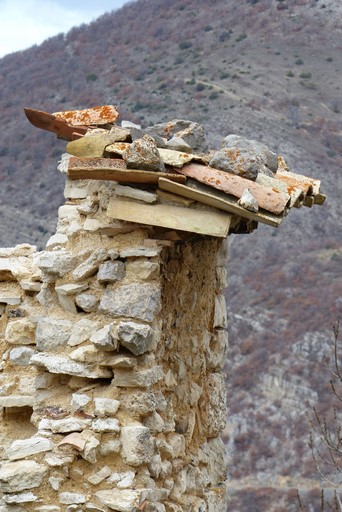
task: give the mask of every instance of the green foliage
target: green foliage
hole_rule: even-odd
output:
[[[211,25],[207,25],[204,27],[204,31],[207,32],[213,30],[213,27]]]
[[[243,33],[244,34],[240,34],[236,39],[236,42],[239,42],[247,38],[247,34]]]
[[[310,79],[312,76],[313,75],[309,72],[302,72],[299,76],[301,77],[299,78],[306,79]]]
[[[290,77],[294,77],[295,76],[293,72],[290,70],[289,70],[286,76]]]
[[[210,94],[209,99],[209,100],[213,100],[218,98],[219,94],[219,92],[218,91],[214,91]]]
[[[333,60],[333,58],[331,57],[329,57],[325,60],[328,62],[332,62]]]
[[[192,47],[192,42],[188,40],[184,40],[179,43],[179,48],[183,50],[188,49],[191,47]]]
[[[299,59],[296,59],[295,64],[298,65],[303,65],[304,63],[304,62],[301,58],[297,58]]]
[[[86,77],[86,80],[89,82],[93,81],[94,83],[98,78],[98,77],[95,73],[91,72],[93,73],[89,73]]]
[[[207,87],[202,83],[197,83],[196,88],[196,90],[200,92],[201,91],[202,91]]]

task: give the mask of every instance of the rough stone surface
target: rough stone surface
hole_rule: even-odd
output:
[[[184,140],[192,151],[203,152],[207,152],[208,146],[203,128],[200,124],[186,120],[180,120],[176,119],[165,123],[157,124],[144,130],[152,136],[157,135],[168,140],[172,139],[175,136]]]
[[[276,173],[278,166],[278,158],[277,154],[273,152],[265,145],[257,141],[243,138],[238,135],[232,134],[226,137],[225,137],[222,143],[222,147],[234,147],[242,149],[249,149],[262,158],[265,164],[272,173]]]
[[[46,317],[39,320],[37,324],[36,339],[37,348],[41,351],[58,351],[62,347],[66,345],[69,339],[73,327],[73,323],[70,320],[54,319]]]
[[[45,353],[38,354],[34,354],[31,359],[31,363],[37,366],[45,367],[51,373],[72,375],[94,379],[99,378],[107,378],[112,376],[112,373],[108,370],[104,368],[100,368],[74,361],[66,356],[62,356]]]
[[[100,417],[111,416],[116,414],[119,408],[120,404],[121,403],[117,400],[108,398],[101,398],[99,397],[94,399],[95,407],[95,414]]]
[[[95,432],[111,432],[116,433],[120,432],[120,427],[119,422],[117,419],[113,418],[98,418],[92,422],[92,427]]]
[[[114,317],[130,317],[146,321],[152,321],[159,312],[161,307],[161,303],[160,288],[153,284],[132,283],[116,288],[111,288],[111,285],[108,285],[100,303],[99,309],[101,313],[110,315]]]
[[[94,334],[98,327],[97,323],[87,318],[83,318],[75,323],[72,330],[70,337],[68,341],[68,345],[72,346],[76,346],[90,339],[91,335]]]
[[[96,332],[90,337],[90,341],[98,348],[107,351],[112,351],[116,349],[118,345],[116,338],[112,336],[112,332],[113,324],[108,324]]]
[[[59,250],[51,251],[46,251],[38,253],[37,260],[38,267],[45,272],[58,275],[59,277],[63,277],[66,273],[70,271],[74,268],[76,261],[75,256],[71,252],[64,249]]]
[[[42,437],[36,436],[30,438],[21,440],[17,440],[12,443],[10,447],[6,451],[7,458],[11,460],[16,460],[20,459],[43,452],[52,450],[54,446],[53,442],[49,439]]]
[[[250,189],[245,189],[241,197],[238,202],[239,205],[247,210],[252,212],[257,213],[259,209],[258,202],[249,190]]]
[[[118,329],[118,337],[120,344],[129,350],[135,355],[140,355],[151,349],[151,345],[153,338],[153,332],[151,327],[147,325],[134,322],[120,322]]]
[[[259,172],[264,168],[264,163],[261,157],[257,155],[252,151],[248,149],[241,149],[233,147],[223,148],[216,152],[209,162],[210,167],[211,167],[237,175],[250,180],[255,181]]]
[[[122,427],[121,431],[120,440],[122,444],[122,455],[127,464],[134,466],[138,466],[149,462],[153,456],[154,450],[151,434],[147,427],[140,425],[130,426]]]
[[[50,430],[55,433],[80,432],[91,425],[91,419],[87,419],[74,417],[67,417],[69,418],[55,419],[44,419],[40,421],[39,425],[39,429]]]
[[[142,492],[146,490],[121,490],[113,488],[115,489],[99,491],[95,494],[102,504],[107,506],[112,510],[119,512],[131,512],[139,506],[141,499]]]
[[[130,372],[121,369],[117,369],[114,373],[113,385],[120,387],[148,387],[152,386],[162,379],[164,374],[162,369],[160,366],[156,366],[156,367],[145,370]]]
[[[78,306],[84,311],[88,313],[91,312],[96,311],[99,303],[99,299],[95,296],[91,294],[82,293],[82,294],[77,295],[75,301],[77,305]]]
[[[21,318],[23,319],[13,320],[8,323],[5,332],[5,340],[9,343],[15,345],[29,345],[35,343],[35,332],[36,328],[35,324],[26,318]]]
[[[65,492],[63,492],[59,494],[59,499],[60,503],[65,504],[82,504],[86,502],[86,498],[85,495],[77,493]]]
[[[12,364],[22,366],[26,366],[28,365],[33,354],[37,353],[34,349],[27,347],[16,347],[10,351],[9,358]]]
[[[127,168],[134,169],[141,169],[153,171],[164,171],[165,169],[164,165],[160,157],[155,140],[148,135],[144,135],[143,137],[132,142],[125,150],[122,155],[123,158],[126,162]]]
[[[98,281],[102,283],[111,283],[122,280],[125,276],[125,266],[123,262],[119,261],[107,261],[99,266],[99,270],[97,276]]]
[[[0,470],[0,491],[12,493],[28,489],[36,488],[40,486],[47,471],[47,467],[34,461],[28,461],[24,461],[4,463]]]
[[[105,260],[107,256],[107,252],[104,250],[97,250],[83,262],[73,271],[72,275],[75,280],[78,281],[85,279],[96,273],[100,264]]]

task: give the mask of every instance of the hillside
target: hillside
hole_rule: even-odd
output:
[[[324,362],[329,359],[333,325],[342,314],[342,239],[340,193],[342,182],[341,58],[342,6],[339,0],[218,0],[138,0],[113,13],[108,13],[89,25],[75,28],[65,35],[54,37],[37,47],[10,55],[0,60],[0,109],[2,116],[0,136],[0,247],[26,241],[44,243],[55,227],[56,211],[62,200],[63,178],[56,170],[57,161],[66,144],[30,126],[23,113],[24,106],[51,112],[110,103],[118,106],[122,118],[147,125],[177,117],[202,122],[213,146],[230,133],[238,133],[264,142],[274,151],[285,156],[292,171],[321,179],[328,199],[322,209],[293,211],[279,231],[261,226],[252,236],[232,236],[227,297],[230,322],[230,351],[227,367],[230,412],[226,434],[232,481],[231,512],[297,510],[294,489],[299,485],[312,502],[320,485],[307,443],[310,427],[305,415],[315,404],[328,413],[331,400],[328,371]]]

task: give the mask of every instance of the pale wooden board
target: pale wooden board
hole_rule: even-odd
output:
[[[268,213],[254,213],[247,210],[238,205],[237,199],[228,197],[225,193],[220,192],[210,187],[197,183],[195,184],[193,180],[188,180],[186,185],[171,182],[171,181],[160,177],[159,183],[159,187],[164,190],[189,198],[234,214],[244,218],[246,218],[270,225],[274,227],[278,227],[282,221],[283,217]]]
[[[224,238],[228,235],[230,223],[232,216],[228,214],[219,212],[165,205],[160,204],[150,205],[146,205],[131,201],[125,201],[114,198],[112,198],[109,203],[107,211],[107,215],[112,218],[116,219],[179,230],[204,235],[209,235]]]

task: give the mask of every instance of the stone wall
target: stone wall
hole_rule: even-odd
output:
[[[24,511],[56,512],[63,511],[226,512],[226,474],[225,451],[220,436],[226,421],[226,390],[222,372],[227,346],[226,309],[221,290],[226,284],[225,271],[227,244],[216,238],[195,236],[177,237],[176,233],[108,218],[106,212],[109,199],[116,193],[112,182],[68,181],[65,190],[66,203],[59,211],[57,231],[42,252],[27,244],[0,250],[0,340],[1,344],[0,403],[2,418],[0,429],[1,467],[0,471],[1,511]]]

